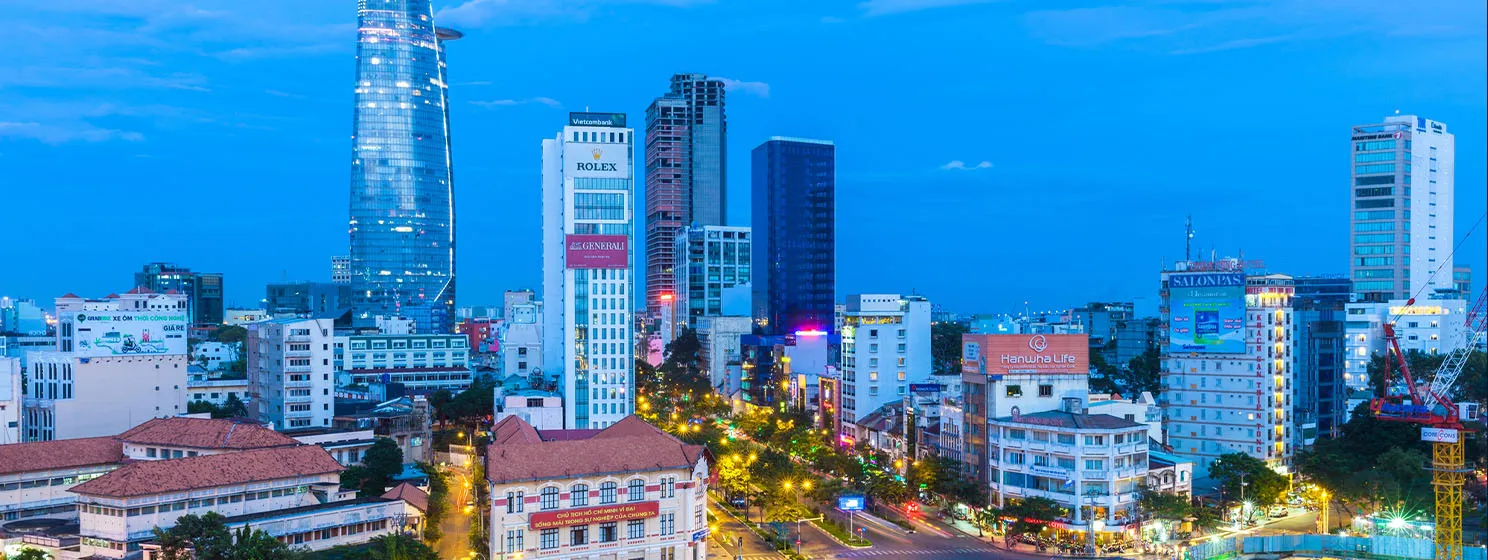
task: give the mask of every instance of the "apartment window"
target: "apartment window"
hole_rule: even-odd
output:
[[[540,547],[543,549],[555,549],[559,546],[558,541],[559,531],[556,529],[547,529],[540,532]]]
[[[559,502],[559,490],[555,487],[542,488],[540,495],[540,510],[548,510],[557,509]]]
[[[1074,445],[1076,441],[1076,437],[1071,434],[1057,434],[1057,443],[1064,445]]]
[[[638,539],[644,537],[644,520],[632,520],[628,522],[627,531],[627,537],[631,539]]]
[[[1098,435],[1085,435],[1084,438],[1084,445],[1105,445],[1104,436]]]
[[[525,550],[524,539],[524,531],[521,529],[508,529],[506,533],[506,553],[513,553]]]
[[[1024,464],[1025,457],[1023,453],[1017,452],[1008,452],[1006,456],[1007,462],[1014,465],[1020,465]]]
[[[525,499],[524,492],[518,491],[508,491],[506,494],[506,509],[507,513],[520,513],[524,511],[524,501]]]
[[[1006,388],[1006,396],[1011,398],[1022,397],[1021,385],[1008,385]]]
[[[661,555],[659,560],[677,560],[676,550],[670,547],[661,549]]]
[[[1022,429],[1008,429],[1007,434],[1007,438],[1014,440],[1022,440],[1026,439],[1026,431]]]
[[[157,452],[158,453],[156,448],[146,448],[146,453],[147,457],[152,458],[158,458]]]
[[[570,528],[570,546],[580,546],[588,543],[588,526],[579,526]]]
[[[588,506],[588,494],[589,492],[587,484],[578,484],[570,487],[570,507]]]
[[[603,543],[614,542],[617,540],[617,522],[609,522],[600,524],[599,542]]]
[[[1052,397],[1053,391],[1053,385],[1039,385],[1038,391],[1039,397]]]
[[[676,477],[663,477],[661,480],[661,493],[660,498],[670,498],[675,497]]]
[[[603,482],[600,487],[600,504],[612,504],[616,502],[617,498],[617,491],[618,485],[614,482]]]
[[[1104,468],[1104,461],[1101,459],[1085,459],[1085,470],[1100,470]]]
[[[1072,458],[1062,457],[1056,457],[1056,463],[1058,467],[1066,469],[1074,469],[1076,465],[1076,461]]]
[[[628,501],[634,502],[643,501],[645,498],[645,492],[644,488],[645,484],[642,479],[633,479],[628,482],[627,491]]]
[[[900,381],[905,381],[907,377],[907,375],[905,371],[899,371],[897,374],[897,379]]]
[[[676,513],[666,513],[659,516],[660,526],[660,534],[664,536],[674,534],[675,532],[675,523]]]

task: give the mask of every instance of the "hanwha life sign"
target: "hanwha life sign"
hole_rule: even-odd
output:
[[[963,368],[968,372],[984,373],[989,376],[1035,374],[1087,374],[1089,370],[1088,336],[1084,334],[990,334],[986,335],[965,335],[962,340],[965,347],[976,347],[975,352],[965,352]]]
[[[588,524],[614,522],[651,518],[659,516],[659,502],[648,502],[610,505],[550,512],[533,513],[529,518],[530,528],[536,530],[549,529]]]

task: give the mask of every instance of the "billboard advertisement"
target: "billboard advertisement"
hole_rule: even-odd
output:
[[[1171,274],[1168,279],[1170,316],[1169,323],[1169,352],[1240,353],[1246,352],[1245,333],[1245,277],[1243,273],[1201,273],[1197,274]]]
[[[629,150],[629,145],[620,143],[605,144],[581,142],[565,142],[563,158],[565,167],[564,174],[571,177],[631,179]]]
[[[968,373],[978,373],[990,376],[1036,374],[1089,374],[1088,353],[1088,334],[969,334],[963,336],[963,369]]]
[[[659,502],[648,502],[600,506],[561,511],[532,513],[529,518],[530,529],[540,530],[600,523],[616,522],[655,517],[659,516]]]
[[[596,126],[622,128],[626,127],[626,113],[620,113],[570,112],[570,126]]]
[[[170,355],[187,354],[187,328],[189,317],[185,311],[83,311],[74,315],[74,348],[78,356]]]
[[[630,251],[628,236],[620,235],[569,234],[565,236],[565,261],[568,269],[627,269]]]

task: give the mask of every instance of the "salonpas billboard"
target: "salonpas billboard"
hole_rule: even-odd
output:
[[[629,152],[629,145],[622,143],[607,144],[585,143],[581,142],[577,143],[564,143],[564,175],[570,177],[630,179],[631,175]]]
[[[188,317],[184,311],[86,311],[77,313],[74,319],[74,346],[77,356],[166,355],[186,354]]]

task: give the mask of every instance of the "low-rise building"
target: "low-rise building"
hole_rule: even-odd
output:
[[[398,444],[406,464],[432,461],[432,409],[424,396],[406,396],[376,404],[369,409],[354,413],[337,415],[333,420],[335,427],[344,430],[370,430],[377,436],[391,439]]]
[[[1149,440],[1147,487],[1153,491],[1171,493],[1187,496],[1192,496],[1193,473],[1194,463],[1172,454],[1156,450]]]
[[[494,420],[498,422],[509,416],[515,416],[539,430],[557,430],[563,428],[563,403],[561,395],[553,391],[546,391],[538,389],[519,389],[509,391],[498,385],[495,389],[495,401]]]
[[[229,343],[210,341],[203,341],[195,344],[191,351],[191,362],[210,372],[225,370],[241,358],[241,343],[237,342]]]
[[[1090,394],[1086,412],[1092,414],[1105,414],[1147,425],[1150,439],[1162,441],[1162,410],[1150,392],[1144,392],[1131,399],[1125,399],[1120,395]]]
[[[1145,425],[1104,414],[1084,414],[1079,399],[1067,399],[1065,409],[995,418],[988,421],[989,476],[994,504],[1002,508],[1008,500],[1041,497],[1051,499],[1071,511],[1070,525],[1085,527],[1092,519],[1102,521],[1105,531],[1120,532],[1134,517],[1139,488],[1148,480],[1148,434]]]
[[[207,402],[217,406],[225,404],[231,397],[246,403],[249,389],[249,383],[246,377],[233,378],[203,379],[200,380],[192,379],[187,381],[188,402]]]
[[[21,439],[20,423],[24,399],[22,382],[23,378],[19,359],[7,357],[0,353],[0,445],[19,443]]]
[[[491,488],[490,559],[499,560],[542,558],[593,558],[667,560],[707,558],[709,525],[706,518],[707,484],[711,459],[705,446],[685,444],[635,416],[627,416],[603,430],[565,430],[539,431],[514,415],[495,425],[485,471]]]
[[[502,375],[515,375],[530,377],[535,372],[541,372],[543,349],[543,324],[542,317],[543,309],[541,301],[508,305],[508,314],[497,329],[497,348]]]
[[[458,392],[468,388],[472,380],[468,352],[468,337],[457,334],[368,334],[336,337],[336,369],[350,374],[353,383],[401,383],[411,392],[424,393],[442,389]]]
[[[30,441],[108,436],[153,418],[174,416],[187,413],[187,356],[183,353],[175,354],[87,356],[77,352],[32,352],[28,359],[28,390],[24,401],[23,438]]]
[[[340,465],[348,467],[360,464],[366,453],[376,442],[376,437],[372,430],[367,429],[304,428],[286,431],[285,434],[300,443],[320,446],[328,452]]]

